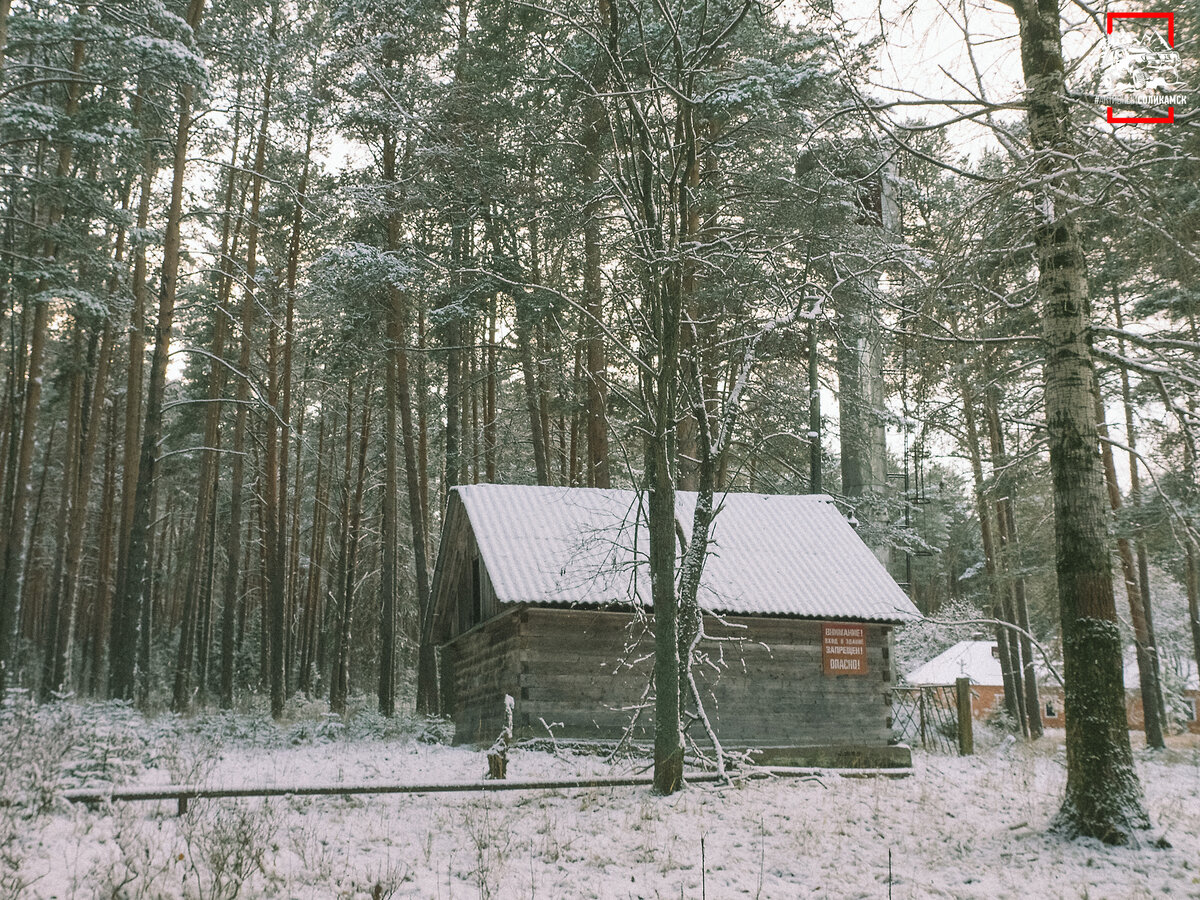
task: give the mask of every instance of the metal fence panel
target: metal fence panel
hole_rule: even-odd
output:
[[[954,684],[925,686],[897,686],[892,689],[892,707],[893,731],[898,739],[927,750],[957,755],[959,751],[958,740],[958,719],[956,689]]]

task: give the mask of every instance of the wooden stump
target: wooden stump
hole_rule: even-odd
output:
[[[488,779],[505,779],[507,766],[507,748],[499,749],[494,747],[487,753],[488,767]]]
[[[515,702],[512,696],[506,694],[505,698],[506,714],[506,726],[487,753],[488,765],[488,779],[505,779],[507,768],[507,752],[510,745],[513,741],[513,713]]]

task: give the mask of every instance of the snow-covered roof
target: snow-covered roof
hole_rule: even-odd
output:
[[[968,640],[959,642],[906,675],[905,680],[912,685],[940,685],[953,683],[960,677],[968,677],[974,685],[1003,686],[1003,679],[1000,661],[994,654],[996,642],[983,640]]]
[[[904,680],[913,685],[948,684],[963,676],[970,678],[973,684],[989,686],[1003,686],[1003,679],[999,658],[995,655],[996,642],[987,640],[968,640],[960,642],[907,674]],[[1177,679],[1182,681],[1185,690],[1199,690],[1200,686],[1195,661],[1187,657],[1176,660],[1161,660],[1161,666],[1171,666]],[[1123,679],[1126,690],[1137,690],[1139,683],[1139,673],[1134,649],[1131,644],[1124,653]],[[1039,658],[1034,663],[1040,680],[1045,674],[1045,665]]]
[[[1166,658],[1160,655],[1160,670],[1164,675],[1171,674],[1175,682],[1181,683],[1183,690],[1200,690],[1200,678],[1195,660],[1187,656]],[[1123,674],[1124,684],[1127,690],[1136,690],[1141,686],[1135,646],[1129,645],[1124,652]]]
[[[711,551],[705,565],[700,593],[701,606],[710,611],[733,614],[773,614],[820,618],[899,622],[920,617],[914,606],[825,494],[793,496],[729,493],[716,495],[718,510],[711,529]],[[454,492],[465,509],[498,602],[597,606],[614,602],[651,603],[646,564],[648,543],[646,493],[622,490],[483,484],[455,487]],[[697,494],[677,492],[675,519],[689,542]]]

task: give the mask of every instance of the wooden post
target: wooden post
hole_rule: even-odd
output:
[[[959,677],[956,681],[958,724],[958,739],[960,755],[973,755],[973,719],[972,712],[970,679],[966,677]]]
[[[926,687],[920,687],[918,697],[918,704],[920,735],[922,748],[927,748],[926,731],[926,720],[925,707]]]

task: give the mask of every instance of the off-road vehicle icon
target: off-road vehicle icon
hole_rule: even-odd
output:
[[[1182,62],[1181,55],[1172,49],[1154,50],[1139,42],[1119,43],[1110,41],[1106,44],[1102,64],[1103,80],[1109,90],[1128,90],[1131,85],[1134,90],[1171,90],[1179,86],[1175,80]]]

